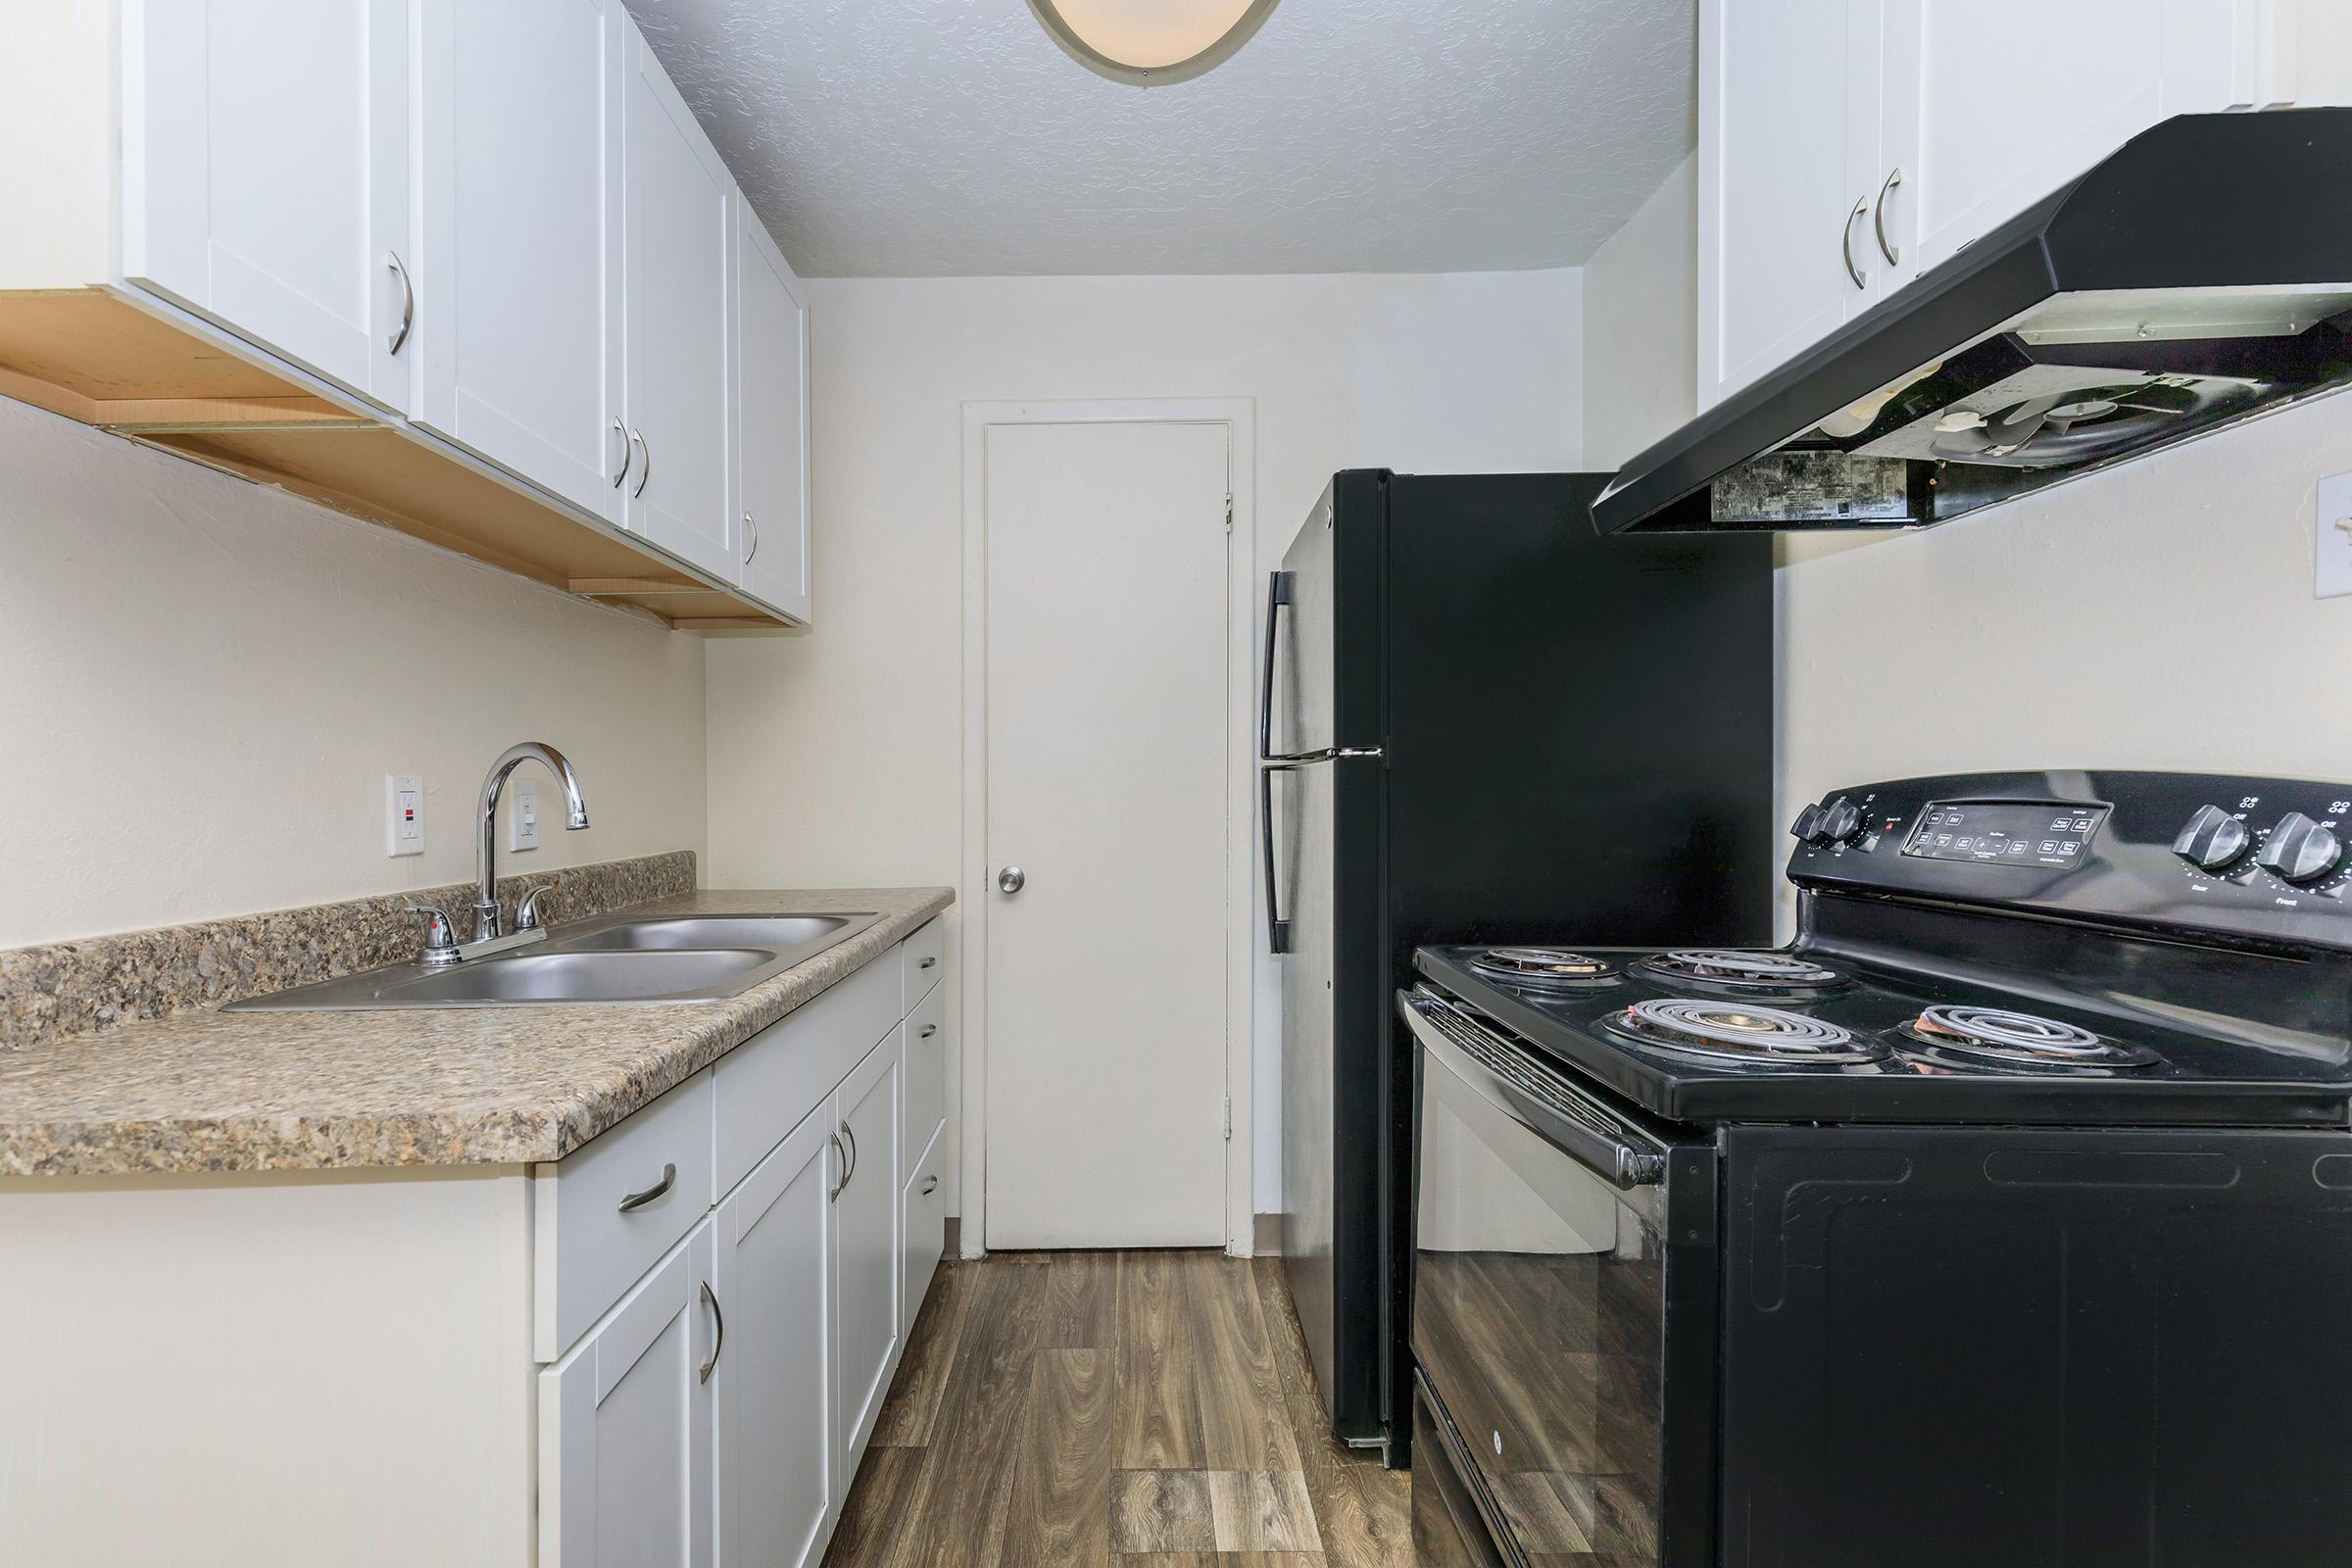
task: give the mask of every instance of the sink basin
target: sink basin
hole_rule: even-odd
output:
[[[604,916],[552,932],[543,944],[435,969],[412,963],[391,966],[232,1003],[227,1010],[333,1010],[485,1007],[611,1003],[695,1003],[720,1000],[748,990],[862,932],[880,917],[872,912],[736,915]]]
[[[529,953],[460,964],[401,985],[385,1000],[396,1006],[431,1002],[522,1003],[708,1000],[733,993],[745,975],[777,964],[777,954],[738,949],[710,951]]]
[[[847,914],[804,914],[763,916],[691,915],[626,921],[561,942],[570,952],[702,950],[727,948],[759,948],[773,952],[796,948],[835,935],[859,917]]]

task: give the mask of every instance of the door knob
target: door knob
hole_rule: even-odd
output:
[[[1000,891],[1006,895],[1017,894],[1025,884],[1025,873],[1018,865],[1007,865],[1001,870],[997,880]]]

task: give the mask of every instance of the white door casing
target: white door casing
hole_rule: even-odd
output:
[[[1233,591],[1249,541],[1228,535],[1223,512],[1247,461],[1232,416],[1203,418],[1198,407],[1044,406],[967,412],[967,565],[979,587],[966,674],[978,738],[967,754],[967,849],[979,850],[964,967],[982,1072],[967,1075],[965,1145],[982,1152],[983,1176],[965,1183],[966,1233],[992,1247],[1246,1245],[1249,1172],[1224,1138],[1225,1095],[1247,1079],[1246,1050],[1235,1072],[1234,1035],[1247,1034],[1247,914],[1250,880],[1233,829],[1248,830],[1231,676],[1248,665],[1250,617]],[[1008,896],[994,881],[1006,862],[1022,865],[1026,885]]]

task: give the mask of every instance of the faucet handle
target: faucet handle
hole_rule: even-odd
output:
[[[457,942],[446,912],[435,906],[410,903],[405,906],[408,911],[428,916],[424,947],[418,960],[429,963],[451,961],[456,956]]]
[[[553,891],[553,884],[539,884],[528,889],[523,895],[517,907],[516,920],[516,931],[540,930],[542,924],[540,906],[542,897]]]

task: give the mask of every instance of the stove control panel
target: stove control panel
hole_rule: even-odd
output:
[[[2063,772],[1931,776],[1840,790],[1805,808],[1791,831],[1798,841],[1788,863],[1789,878],[1808,890],[1884,894],[2049,913],[2151,930],[2205,933],[2268,949],[2318,945],[2352,952],[2352,784],[2155,772]]]

